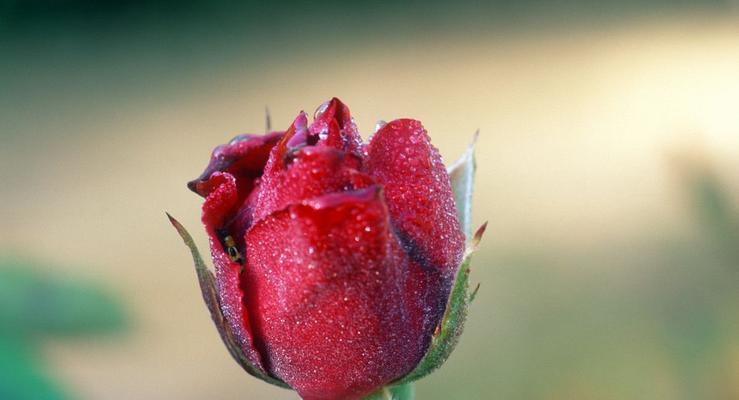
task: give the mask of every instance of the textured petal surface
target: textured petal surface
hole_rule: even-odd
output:
[[[245,134],[234,137],[228,144],[220,145],[213,150],[209,164],[198,178],[188,183],[189,189],[205,197],[218,185],[207,184],[209,179],[215,172],[225,172],[235,177],[241,186],[242,196],[246,196],[253,186],[255,179],[261,175],[271,150],[283,135],[283,132],[274,132],[264,135],[257,135]]]
[[[296,204],[303,200],[334,192],[344,192],[364,188],[374,183],[372,179],[361,171],[363,167],[363,155],[361,151],[361,142],[355,125],[348,108],[335,98],[321,105],[316,112],[315,121],[308,127],[308,116],[302,111],[272,151],[255,195],[249,202],[249,207],[254,209],[254,221],[257,221],[292,204]]]
[[[216,147],[213,152],[209,163],[203,173],[196,179],[189,182],[188,187],[193,191],[207,198],[215,192],[219,192],[213,197],[203,205],[203,222],[215,230],[231,236],[236,240],[238,248],[243,251],[243,244],[241,239],[253,220],[253,208],[249,206],[249,200],[262,175],[272,149],[284,136],[284,132],[273,132],[262,136],[247,134],[237,136],[226,144]]]
[[[268,156],[268,160],[264,168],[264,175],[275,174],[287,168],[294,152],[314,142],[310,136],[307,127],[308,122],[306,112],[300,112],[291,125],[286,131],[278,143],[273,148]]]
[[[289,205],[324,194],[347,191],[364,188],[373,183],[370,177],[358,171],[362,161],[355,156],[330,147],[308,146],[295,152],[288,168],[284,169],[271,171],[264,176],[261,182],[254,202],[255,214],[255,220],[259,220]]]
[[[220,303],[218,292],[213,274],[209,271],[202,259],[198,250],[192,238],[185,228],[175,219],[167,213],[170,222],[175,228],[183,240],[186,246],[190,249],[201,290],[204,299],[209,310],[213,321],[223,341],[232,357],[243,367],[246,372],[269,383],[282,387],[288,387],[285,383],[269,375],[261,365],[256,365],[244,352],[241,345],[237,341],[230,326],[224,317]]]
[[[384,186],[389,212],[407,247],[425,267],[437,269],[451,276],[460,264],[464,250],[464,237],[458,220],[449,178],[437,149],[431,145],[429,137],[419,121],[407,119],[400,119],[388,123],[373,136],[367,150],[369,174]]]
[[[254,346],[249,324],[247,312],[242,302],[243,294],[241,290],[239,278],[242,266],[230,258],[225,249],[220,228],[224,225],[224,221],[233,213],[234,207],[238,201],[236,179],[228,173],[216,172],[208,179],[208,184],[213,186],[203,205],[203,215],[202,219],[209,237],[212,258],[216,268],[216,282],[221,309],[224,318],[231,329],[237,343],[241,347],[244,354],[251,363],[266,371],[261,359]]]
[[[261,357],[254,348],[246,311],[243,305],[239,277],[242,266],[227,254],[224,238],[233,235],[231,231],[241,231],[234,238],[241,238],[250,221],[250,209],[242,207],[261,175],[271,150],[284,134],[280,132],[274,132],[263,136],[251,135],[238,135],[227,144],[219,146],[213,151],[209,164],[199,178],[188,183],[189,188],[206,198],[202,208],[202,219],[209,237],[212,258],[216,269],[216,281],[219,299],[223,315],[243,353],[253,365],[263,369]]]
[[[361,155],[362,142],[355,123],[351,116],[349,108],[338,99],[334,98],[323,104],[316,110],[314,123],[310,126],[309,131],[313,134],[318,136],[322,144],[346,151],[353,154]]]
[[[209,165],[200,177],[188,184],[189,188],[206,198],[202,212],[216,269],[218,298],[224,320],[249,362],[296,389],[307,400],[361,399],[384,385],[402,378],[417,366],[426,353],[441,320],[465,246],[447,171],[419,121],[398,119],[383,126],[367,146],[363,145],[348,108],[335,97],[318,108],[312,124],[302,111],[287,130],[262,136],[243,135],[215,149]]]
[[[417,340],[419,333],[408,328],[410,316],[401,298],[409,261],[392,232],[386,208],[379,190],[374,187],[359,191],[333,194],[291,206],[257,223],[247,235],[248,264],[243,279],[247,304],[258,347],[265,356],[265,364],[274,374],[297,390],[303,398],[310,400],[358,399],[384,384],[405,374],[417,364],[426,349]]]
[[[395,231],[413,262],[409,268],[410,277],[405,283],[404,295],[407,303],[415,305],[412,321],[420,321],[427,345],[444,311],[455,273],[461,262],[464,250],[464,238],[457,216],[449,178],[437,150],[431,145],[429,137],[419,121],[407,119],[399,119],[386,124],[373,136],[367,150],[367,172],[380,184],[384,186],[385,196]]]

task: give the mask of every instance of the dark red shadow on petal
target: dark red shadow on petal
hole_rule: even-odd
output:
[[[227,251],[237,248],[243,253],[243,234],[252,222],[251,209],[248,205],[248,200],[263,173],[271,151],[284,135],[282,132],[274,132],[264,135],[256,135],[246,134],[237,136],[226,144],[218,146],[213,150],[210,162],[200,177],[188,183],[188,188],[206,198],[203,208],[203,222],[214,230],[224,246],[224,238],[233,238],[235,245],[226,247]],[[212,199],[208,199],[212,195],[216,197]]]
[[[416,312],[423,316],[423,330],[426,337],[430,336],[443,314],[455,273],[461,262],[464,250],[464,237],[457,216],[449,177],[438,152],[431,144],[428,135],[419,121],[407,119],[391,121],[375,133],[367,147],[368,157],[366,163],[368,174],[380,184],[384,185],[385,197],[397,236],[412,261],[409,272],[413,278],[407,281],[404,294],[408,303],[417,305]]]
[[[273,132],[265,135],[256,135],[246,134],[237,136],[228,143],[217,147],[213,150],[209,164],[200,176],[187,184],[188,188],[201,196],[205,197],[218,185],[208,182],[214,172],[227,172],[236,178],[239,186],[239,191],[242,197],[246,196],[253,187],[255,179],[262,175],[271,150],[283,136],[284,132]]]
[[[203,214],[202,219],[209,237],[212,258],[215,265],[217,289],[220,306],[225,319],[231,330],[237,343],[251,363],[268,373],[263,364],[262,357],[254,347],[247,310],[243,306],[243,296],[240,285],[241,264],[228,254],[228,247],[225,242],[223,227],[238,203],[239,197],[235,178],[229,173],[217,171],[210,176],[207,182],[212,186],[203,205]]]
[[[367,147],[367,173],[384,186],[388,208],[397,229],[408,249],[418,261],[428,267],[434,266],[451,279],[460,263],[464,250],[464,238],[457,215],[450,180],[437,149],[431,143],[425,130],[419,120],[401,119],[389,122],[373,136]]]

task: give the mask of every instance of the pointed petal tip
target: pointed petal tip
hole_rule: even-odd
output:
[[[481,285],[482,284],[478,283],[469,296],[468,303],[472,303],[475,299],[477,295]]]
[[[469,144],[467,150],[467,152],[474,153],[474,151],[478,143],[480,135],[480,129],[478,128],[474,133],[472,139]]]
[[[473,133],[472,138],[467,147],[463,155],[460,159],[461,160],[467,157],[473,157],[472,152],[473,154],[478,142],[480,134],[480,130],[478,129]]]
[[[187,185],[188,189],[197,194],[199,194],[197,190],[197,183],[199,179],[197,179],[187,182]]]
[[[473,172],[475,167],[474,154],[475,150],[479,137],[480,132],[478,128],[473,135],[472,139],[460,157],[447,167],[447,173],[451,175],[457,171],[465,169],[467,165],[471,165]]]
[[[182,237],[182,232],[184,228],[179,221],[172,216],[169,212],[165,211],[166,216],[167,216],[170,223],[178,232]]]
[[[473,237],[472,244],[473,250],[477,249],[482,238],[486,230],[489,221],[485,221],[478,229],[475,233]]]

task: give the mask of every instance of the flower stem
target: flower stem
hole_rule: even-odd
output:
[[[413,400],[415,397],[414,385],[411,383],[401,385],[397,386],[391,386],[385,387],[368,396],[363,400]]]

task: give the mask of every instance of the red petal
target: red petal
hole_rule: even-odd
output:
[[[253,344],[247,311],[245,309],[242,301],[243,295],[241,290],[239,277],[242,266],[238,263],[231,260],[224,248],[223,239],[218,232],[224,224],[224,220],[232,213],[234,206],[238,201],[238,197],[235,178],[228,173],[216,172],[207,181],[212,187],[203,206],[203,219],[209,238],[212,258],[215,264],[217,289],[222,312],[234,335],[237,342],[250,362],[264,370],[262,360]]]
[[[405,284],[404,295],[407,303],[414,311],[413,321],[421,321],[424,338],[430,338],[443,314],[456,270],[461,262],[464,250],[464,238],[456,213],[450,181],[437,150],[431,144],[429,138],[419,121],[403,119],[389,122],[373,136],[368,146],[367,168],[371,177],[384,186],[386,202],[398,236],[413,262],[409,268],[410,277]]]
[[[257,221],[292,204],[296,204],[304,200],[330,193],[347,191],[364,188],[373,183],[369,177],[359,172],[360,160],[356,157],[330,147],[324,147],[306,146],[295,152],[289,166],[283,170],[272,170],[265,174],[260,184],[255,198],[252,202],[255,208],[254,220]]]
[[[188,188],[204,197],[219,185],[207,182],[215,172],[227,172],[237,179],[242,197],[246,197],[253,186],[253,181],[261,175],[263,171],[271,150],[284,134],[280,132],[273,132],[262,136],[247,134],[237,136],[228,143],[217,147],[213,150],[209,164],[201,175],[196,179],[188,183]]]
[[[367,166],[369,173],[378,183],[384,185],[385,196],[390,214],[408,251],[412,252],[411,256],[427,269],[437,269],[446,275],[450,283],[454,272],[461,262],[464,249],[464,238],[456,212],[450,181],[437,149],[432,146],[425,130],[419,121],[407,119],[400,119],[388,123],[373,136],[368,146],[368,155]]]
[[[361,139],[354,121],[352,118],[348,107],[337,98],[334,98],[323,104],[316,110],[314,123],[310,126],[309,131],[320,138],[320,143],[329,146],[355,154],[360,156],[362,146]]]
[[[209,164],[199,178],[187,183],[190,189],[208,199],[203,206],[203,222],[213,228],[230,234],[236,239],[238,247],[243,250],[242,238],[252,221],[252,210],[247,201],[263,172],[272,148],[277,144],[284,134],[280,132],[273,132],[262,136],[246,134],[237,136],[226,144],[216,147],[213,151]]]
[[[288,164],[288,159],[291,154],[291,152],[304,146],[307,144],[309,133],[307,129],[307,116],[304,112],[300,112],[279,142],[272,150],[269,155],[269,159],[265,168],[265,174],[276,173],[286,168]]]
[[[392,233],[386,208],[377,187],[354,192],[336,193],[291,206],[255,224],[247,235],[248,264],[242,280],[257,346],[266,357],[265,364],[270,371],[296,389],[303,398],[313,400],[358,399],[381,386],[405,374],[417,364],[426,348],[420,333],[413,329],[412,316],[402,300],[403,284],[406,280],[409,260]]]

